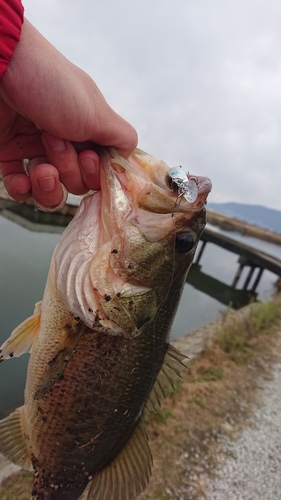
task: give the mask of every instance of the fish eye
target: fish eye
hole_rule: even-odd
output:
[[[176,235],[176,247],[180,254],[181,253],[187,253],[192,250],[196,242],[195,237],[192,233],[188,232],[183,232]]]

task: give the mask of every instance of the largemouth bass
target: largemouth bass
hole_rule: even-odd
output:
[[[86,489],[88,500],[134,500],[145,488],[150,478],[152,461],[144,420],[146,412],[154,410],[167,390],[171,388],[182,367],[183,356],[169,344],[169,333],[198,241],[205,224],[205,202],[211,187],[209,179],[176,172],[161,161],[137,149],[126,162],[113,148],[100,150],[101,190],[83,199],[74,218],[62,235],[53,255],[42,303],[36,303],[34,314],[15,329],[0,350],[0,360],[30,352],[24,405],[0,422],[0,451],[17,465],[34,472],[32,500],[77,500]]]

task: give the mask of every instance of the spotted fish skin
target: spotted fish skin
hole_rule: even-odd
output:
[[[169,333],[197,244],[205,224],[205,202],[211,187],[210,181],[203,177],[191,176],[197,182],[198,195],[193,204],[183,199],[179,202],[177,194],[166,185],[165,178],[169,169],[164,163],[138,150],[126,161],[113,149],[104,149],[100,151],[101,165],[101,191],[84,198],[73,220],[63,234],[54,252],[42,303],[37,304],[33,315],[15,330],[1,348],[0,359],[7,359],[12,351],[15,356],[31,351],[26,385],[24,406],[0,422],[0,452],[24,468],[34,472],[32,500],[75,500],[81,497],[96,500],[134,500],[145,488],[150,478],[152,461],[147,438],[144,415],[158,405],[166,390],[171,388],[181,369],[183,357],[169,345]]]

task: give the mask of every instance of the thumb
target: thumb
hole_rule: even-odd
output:
[[[136,147],[138,142],[138,136],[134,127],[119,115],[107,104],[105,109],[101,109],[96,115],[95,119],[96,121],[95,126],[95,130],[91,139],[96,143],[103,146],[113,146],[118,150],[119,154],[125,158],[129,157]]]

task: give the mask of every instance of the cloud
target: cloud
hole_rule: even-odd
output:
[[[63,0],[25,0],[26,15],[47,38],[70,59],[89,73],[96,82],[111,105],[138,129],[140,147],[161,158],[171,165],[181,164],[191,172],[208,175],[213,181],[212,200],[262,204],[280,210],[281,167],[281,101],[280,97],[281,79],[281,5],[279,1],[241,0],[176,0],[172,2],[164,0],[118,0],[82,0],[78,2]]]

